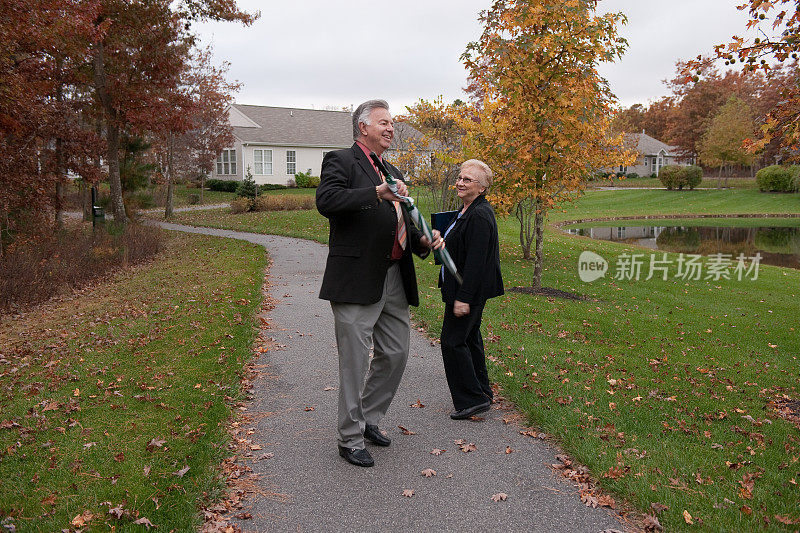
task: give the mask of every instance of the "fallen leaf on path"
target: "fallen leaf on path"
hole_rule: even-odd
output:
[[[441,454],[447,451],[443,449],[434,449],[429,453],[436,456],[442,455]]]
[[[410,407],[415,408],[424,408],[425,406],[426,405],[422,404],[420,399],[418,398],[416,402],[412,404],[410,404]]]
[[[85,444],[82,446],[86,449],[88,449],[96,445],[98,443],[94,442],[90,442]]]
[[[497,493],[491,496],[491,500],[495,502],[503,501],[507,501],[508,496],[507,494],[500,492],[502,493]]]
[[[408,489],[404,489],[406,490],[403,490],[402,496],[410,498],[414,495],[414,490]]]
[[[434,470],[429,468],[421,471],[421,474],[425,477],[432,477],[437,475],[437,472]]]
[[[313,406],[306,406],[304,409],[304,411],[314,411],[315,409],[315,407]]]
[[[272,458],[274,457],[274,453],[265,453],[256,458],[257,461],[259,461]]]
[[[460,447],[461,451],[465,453],[468,453],[472,451],[476,451],[477,449],[476,445],[473,443],[467,443],[469,444],[465,444]]]
[[[329,391],[336,390],[336,388],[331,386],[330,386],[323,388],[323,391]]]
[[[404,435],[412,435],[417,434],[401,425],[396,426],[398,427]]]
[[[508,454],[513,453],[515,450],[509,446],[507,446],[505,450],[505,453]]]
[[[173,472],[173,474],[181,478],[188,472],[190,468],[189,466],[185,466],[185,467],[175,472]]]
[[[250,449],[256,451],[261,450],[262,448],[261,446],[256,444],[252,444],[251,446],[250,444]]]
[[[683,510],[683,517],[686,523],[690,525],[694,523],[691,515],[687,510]]]

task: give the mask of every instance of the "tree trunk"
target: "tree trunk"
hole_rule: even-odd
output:
[[[723,168],[722,164],[719,168],[718,177],[717,189],[721,189],[722,183],[722,174]]]
[[[537,198],[534,205],[535,209],[535,245],[534,268],[533,280],[532,285],[534,289],[540,289],[543,266],[543,253],[545,209],[540,199]]]
[[[167,186],[165,206],[165,219],[170,219],[173,215],[173,183],[174,179],[173,172],[173,144],[174,138],[172,133],[168,133],[167,164]]]
[[[108,176],[110,189],[112,213],[116,222],[123,224],[128,222],[123,200],[119,161],[119,127],[117,113],[114,107],[107,89],[104,60],[104,46],[102,40],[95,44],[93,52],[94,76],[95,91],[103,109],[106,126],[106,139],[107,147],[106,156],[108,168]]]
[[[88,190],[86,181],[82,178],[79,182],[79,193],[81,201],[82,220],[87,221],[91,219],[91,213],[90,202],[88,196]]]
[[[200,189],[199,202],[202,206],[204,203],[204,191],[205,185],[206,175],[204,171],[201,171],[200,176]]]
[[[531,206],[534,205],[532,199],[528,198],[522,200],[517,204],[516,211],[516,216],[520,225],[519,239],[523,252],[523,258],[527,260],[531,260],[531,247],[533,240],[533,230],[532,226],[533,218],[533,214],[531,211]]]
[[[55,222],[57,229],[62,229],[64,224],[63,206],[64,190],[64,184],[66,180],[66,175],[63,148],[63,140],[60,136],[55,138],[55,160],[56,186],[54,202]],[[55,95],[59,113],[64,113],[60,106],[63,102],[63,88],[59,79]],[[58,72],[60,77],[62,62],[61,58],[58,58],[56,63]]]

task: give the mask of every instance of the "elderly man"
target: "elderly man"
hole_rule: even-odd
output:
[[[431,244],[413,224],[370,158],[371,152],[380,157],[391,144],[394,130],[387,103],[382,100],[370,100],[360,105],[353,114],[353,134],[355,142],[351,148],[329,152],[323,160],[320,184],[315,195],[318,211],[330,222],[329,252],[319,298],[331,301],[339,358],[338,445],[340,455],[355,466],[373,467],[374,461],[365,447],[365,439],[376,445],[387,446],[392,442],[378,426],[387,411],[403,375],[409,350],[410,332],[409,305],[419,305],[412,251],[421,257],[428,255]],[[407,190],[400,172],[390,164],[384,163],[398,182],[398,194],[406,196]],[[369,356],[371,347],[374,353],[371,362]]]

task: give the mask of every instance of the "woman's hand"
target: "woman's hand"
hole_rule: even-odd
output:
[[[443,248],[445,244],[444,240],[441,236],[439,230],[432,230],[433,236],[433,242],[429,241],[427,237],[423,235],[420,240],[421,244],[426,247],[437,250]]]
[[[466,303],[456,300],[453,307],[453,312],[454,316],[458,317],[462,317],[467,316],[470,312],[470,304]]]

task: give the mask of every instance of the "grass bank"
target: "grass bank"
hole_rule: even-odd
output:
[[[614,278],[613,265],[627,254],[642,251],[623,244],[595,241],[547,229],[543,285],[586,295],[585,301],[569,301],[512,293],[489,302],[483,322],[492,376],[533,423],[546,431],[579,461],[588,466],[603,485],[647,513],[653,504],[666,507],[658,517],[666,530],[750,531],[792,529],[791,522],[800,520],[798,481],[800,474],[800,434],[795,426],[776,415],[771,406],[785,398],[798,399],[800,271],[762,266],[757,277],[706,279],[707,269],[698,279],[677,277],[678,255],[668,253],[667,279],[657,275],[647,280],[647,264],[642,276]],[[550,222],[588,218],[663,214],[800,213],[799,195],[764,194],[745,189],[718,191],[592,191],[566,210],[551,213]],[[218,227],[294,235],[305,228],[307,237],[326,242],[326,220],[312,213],[284,215],[292,220],[261,214],[233,217],[220,212],[212,216]],[[515,219],[500,219],[502,268],[506,287],[530,285],[533,266],[520,258]],[[416,319],[436,336],[441,326],[441,303],[435,281],[437,270],[430,261],[418,262],[422,305],[413,311]],[[607,275],[589,284],[578,279],[578,257],[585,249],[603,256],[613,267]],[[211,214],[180,214],[181,222],[203,225]]]
[[[117,275],[68,299],[52,301],[26,314],[0,317],[0,472],[0,516],[21,531],[54,531],[85,526],[93,530],[142,531],[135,521],[145,519],[163,531],[189,531],[199,527],[199,507],[223,488],[216,471],[226,452],[227,435],[225,425],[231,414],[230,405],[238,396],[241,368],[250,355],[266,257],[262,247],[234,240],[175,234],[169,236],[168,247],[155,261]]]

